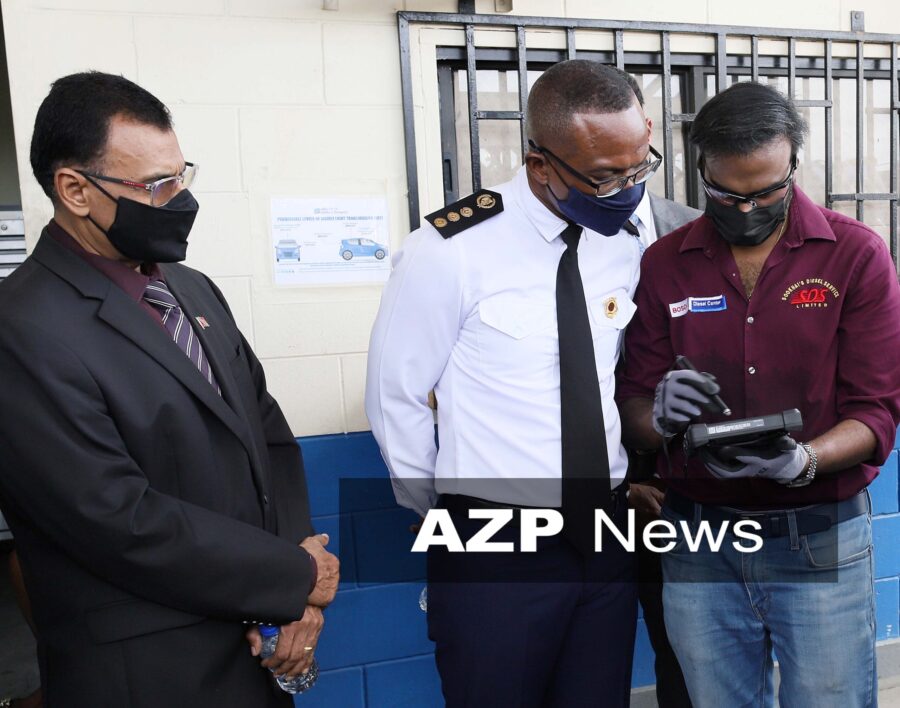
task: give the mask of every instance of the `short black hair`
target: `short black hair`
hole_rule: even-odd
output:
[[[573,114],[587,112],[604,114],[625,111],[633,105],[636,96],[624,73],[614,67],[587,60],[567,60],[553,65],[538,78],[529,95],[527,110],[527,131],[530,138],[540,146],[549,136],[561,134],[570,126]]]
[[[97,170],[106,146],[110,121],[117,116],[123,116],[165,131],[173,129],[171,115],[167,107],[152,94],[124,77],[93,71],[64,76],[54,82],[49,93],[40,105],[36,116],[30,151],[30,159],[34,175],[48,197],[55,201],[54,175],[59,166],[72,165]]]
[[[691,127],[690,140],[699,150],[701,156],[723,156],[748,155],[779,138],[784,137],[789,140],[795,155],[802,148],[807,130],[806,122],[797,110],[792,100],[773,87],[751,81],[736,83],[712,98],[700,109]]]

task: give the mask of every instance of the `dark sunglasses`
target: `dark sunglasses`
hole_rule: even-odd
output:
[[[707,196],[720,203],[727,206],[735,206],[745,203],[756,209],[758,205],[758,200],[786,187],[791,183],[798,164],[797,156],[793,154],[787,178],[778,183],[751,194],[741,195],[730,192],[706,180],[703,174],[705,166],[702,157],[698,162],[698,168],[702,185]]]

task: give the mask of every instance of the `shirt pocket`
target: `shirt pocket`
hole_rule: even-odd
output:
[[[621,346],[624,329],[636,312],[636,306],[623,287],[591,299],[588,305],[596,360],[600,372],[610,373],[615,369],[616,361]]]
[[[539,378],[551,378],[557,369],[557,329],[555,300],[547,301],[514,292],[504,292],[486,298],[479,303],[477,320],[479,357],[484,371],[505,379],[513,377],[523,381]]]

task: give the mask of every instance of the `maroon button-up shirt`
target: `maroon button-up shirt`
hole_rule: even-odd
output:
[[[866,226],[850,218],[816,205],[795,185],[787,228],[765,263],[751,298],[747,299],[731,249],[704,215],[649,247],[642,260],[640,281],[636,295],[637,312],[625,335],[625,362],[618,388],[617,398],[653,397],[655,387],[679,354],[687,356],[698,369],[715,374],[722,389],[720,396],[733,410],[730,420],[799,408],[805,426],[792,437],[805,442],[831,429],[841,420],[856,419],[870,428],[878,441],[873,459],[837,473],[837,477],[822,476],[807,487],[791,489],[767,479],[723,483],[712,476],[697,457],[689,459],[686,468],[680,444],[671,446],[671,477],[663,455],[658,456],[658,473],[669,478],[671,487],[696,501],[743,508],[775,508],[841,500],[851,497],[870,483],[893,447],[900,416],[900,287],[892,260],[882,239]],[[720,415],[706,415],[704,422],[726,420]]]

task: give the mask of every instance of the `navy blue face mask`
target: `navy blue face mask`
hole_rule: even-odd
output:
[[[567,199],[560,199],[550,190],[556,200],[558,208],[566,218],[575,223],[595,231],[605,236],[612,236],[618,233],[640,203],[645,191],[645,182],[602,199],[584,193],[574,187],[569,187]]]

